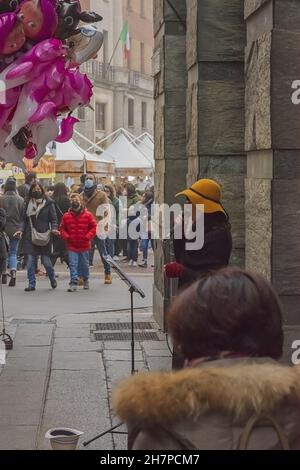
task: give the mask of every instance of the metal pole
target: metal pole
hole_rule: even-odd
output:
[[[105,80],[108,71],[110,67],[115,54],[120,41],[120,36],[119,38],[114,49],[111,57],[108,63],[107,67],[104,72],[104,78]]]
[[[132,359],[131,370],[131,375],[134,375],[135,373],[135,350],[134,331],[134,310],[133,299],[134,291],[131,287],[130,291],[131,297],[131,354]]]
[[[85,447],[86,447],[95,441],[108,434],[113,432],[116,428],[117,429],[123,425],[125,423],[119,423],[119,424],[102,433],[89,441],[84,442],[83,445]]]

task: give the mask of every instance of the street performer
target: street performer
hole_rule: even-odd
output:
[[[193,231],[196,229],[197,205],[204,205],[204,243],[202,249],[187,249],[187,244],[192,240],[187,240],[184,233],[180,240],[173,237],[173,245],[175,258],[175,262],[170,263],[165,266],[165,274],[168,279],[179,278],[179,290],[181,291],[187,288],[199,278],[212,272],[228,266],[230,260],[232,248],[232,243],[231,228],[228,215],[221,202],[221,187],[217,182],[209,179],[201,179],[192,186],[176,195],[176,197],[185,196],[186,200],[186,204],[191,204],[192,221],[194,226]],[[173,363],[174,368],[181,368],[183,365],[183,360],[179,352],[175,351]],[[184,217],[176,223],[184,224]],[[176,234],[176,225],[174,231]]]

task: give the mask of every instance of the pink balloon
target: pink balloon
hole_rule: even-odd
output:
[[[35,123],[40,122],[47,118],[51,117],[55,114],[56,106],[53,102],[49,101],[41,104],[38,108],[36,112],[29,118],[29,122],[31,123]]]
[[[74,125],[79,122],[80,122],[79,119],[70,116],[62,120],[61,125],[60,133],[56,139],[56,142],[60,143],[64,143],[69,141],[72,138]]]
[[[25,153],[25,158],[31,160],[33,160],[37,155],[37,150],[34,144],[30,145],[32,146],[26,148]]]

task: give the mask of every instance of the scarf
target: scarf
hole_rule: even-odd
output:
[[[91,188],[89,189],[85,188],[84,191],[84,195],[85,195],[87,199],[90,199],[93,195],[96,190],[97,190],[97,186],[96,184]]]
[[[26,213],[28,217],[36,216],[36,218],[37,218],[42,209],[45,207],[46,203],[46,199],[37,200],[31,199],[30,200],[28,204],[27,211]]]

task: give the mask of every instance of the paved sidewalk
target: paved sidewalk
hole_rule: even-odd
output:
[[[85,433],[79,447],[83,449],[82,442],[109,428],[117,422],[111,410],[111,392],[121,379],[129,376],[131,372],[131,351],[130,341],[95,341],[94,331],[97,323],[109,323],[109,328],[114,327],[113,333],[124,333],[122,326],[124,322],[130,322],[130,312],[126,311],[102,312],[90,314],[61,314],[49,323],[18,325],[14,339],[14,348],[7,356],[7,363],[0,376],[0,449],[50,449],[49,443],[44,440],[45,432],[52,427],[63,426],[77,428]],[[156,333],[157,341],[137,341],[135,349],[136,370],[163,369],[169,370],[171,366],[171,355],[163,335],[155,324],[151,313],[145,309],[135,310],[135,322],[149,322],[155,327],[150,333]],[[88,449],[126,449],[126,436],[108,435],[91,445]]]

